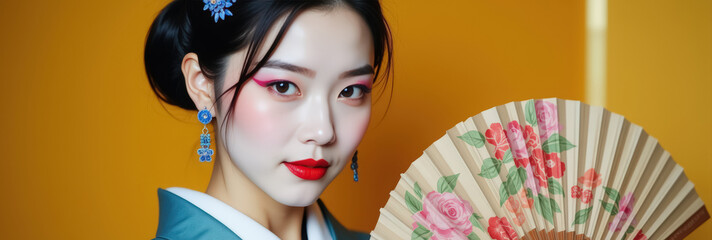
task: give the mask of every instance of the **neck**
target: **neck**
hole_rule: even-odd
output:
[[[206,193],[225,203],[251,218],[272,232],[281,239],[289,240],[293,240],[301,239],[301,228],[305,207],[294,207],[285,205],[278,202],[273,199],[263,191],[244,175],[240,169],[236,167],[223,147],[221,143],[217,142],[218,150],[216,156],[212,174]]]

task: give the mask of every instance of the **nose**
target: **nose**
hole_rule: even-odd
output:
[[[334,142],[336,139],[334,128],[331,115],[330,107],[327,101],[322,98],[315,98],[303,108],[305,109],[303,122],[297,134],[299,139],[302,143],[313,143],[317,145],[326,145]]]

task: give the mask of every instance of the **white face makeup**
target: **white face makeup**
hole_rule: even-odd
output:
[[[289,206],[306,206],[312,204],[327,186],[350,161],[368,126],[371,110],[371,96],[370,91],[373,74],[373,43],[370,30],[361,17],[351,10],[343,7],[327,10],[310,10],[302,13],[295,19],[266,65],[251,79],[242,86],[226,132],[219,133],[232,161],[251,181],[276,201]],[[236,84],[245,54],[236,53],[231,58],[225,79],[224,88]],[[221,127],[233,93],[229,93],[222,97],[217,119]],[[297,162],[304,159],[325,160],[320,163],[307,161]],[[272,33],[279,29],[273,26]],[[327,162],[329,167],[323,168]]]

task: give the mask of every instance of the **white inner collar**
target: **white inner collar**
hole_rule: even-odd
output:
[[[186,200],[207,213],[229,228],[233,232],[241,238],[245,240],[260,239],[268,240],[279,239],[276,235],[254,220],[223,202],[207,194],[189,189],[180,187],[172,187],[165,190],[173,193]],[[307,236],[309,240],[332,240],[330,233],[325,221],[324,216],[318,205],[315,203],[305,208],[307,213],[306,226]]]

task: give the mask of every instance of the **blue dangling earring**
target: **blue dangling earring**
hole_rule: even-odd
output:
[[[357,159],[357,155],[358,151],[356,151],[353,156],[352,159],[351,169],[352,169],[354,174],[353,176],[354,182],[358,182],[359,178],[358,177],[358,173],[357,169],[358,169]]]
[[[212,118],[210,111],[209,112],[206,107],[204,109],[199,111],[197,115],[200,122],[204,124],[204,126],[202,130],[202,134],[200,136],[200,142],[201,148],[198,149],[197,152],[200,156],[199,158],[200,162],[209,162],[212,160],[212,156],[214,152],[210,147],[211,141],[210,135],[208,131],[207,124],[211,122]]]

